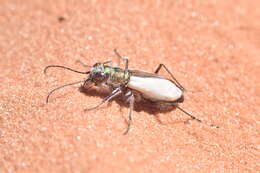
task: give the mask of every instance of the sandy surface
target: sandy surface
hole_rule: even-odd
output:
[[[175,0],[140,2],[142,1],[70,1],[60,0],[54,1],[30,0],[1,0],[0,5],[0,160],[0,172],[109,172],[258,172],[260,168],[259,152],[260,79],[260,0],[203,1],[197,0],[179,1]],[[64,65],[83,71],[87,70],[76,61],[80,60],[89,65],[109,60],[118,61],[113,52],[114,48],[130,59],[130,68],[139,69],[153,72],[159,63],[164,63],[188,90],[203,90],[203,92],[186,92],[185,100],[181,107],[206,122],[189,121],[189,117],[177,110],[165,112],[151,112],[152,105],[138,106],[140,108],[134,111],[132,127],[128,135],[122,135],[126,127],[125,119],[128,111],[127,106],[116,100],[101,108],[85,113],[83,109],[100,102],[105,95],[96,90],[84,94],[78,90],[79,86],[68,87],[53,94],[48,105],[44,103],[49,90],[63,84],[83,79],[87,76],[58,69],[50,69],[46,75],[42,74],[44,67],[51,64]],[[206,123],[213,123],[220,126],[217,130]],[[167,76],[165,72],[160,73]]]

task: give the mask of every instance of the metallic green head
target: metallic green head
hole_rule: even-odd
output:
[[[92,68],[92,69],[89,76],[89,80],[97,85],[100,84],[104,83],[108,80],[109,76],[109,72],[106,69],[103,63],[96,63]]]

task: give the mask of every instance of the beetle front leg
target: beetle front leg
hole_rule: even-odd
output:
[[[102,105],[106,103],[115,97],[121,94],[122,92],[123,91],[119,88],[116,88],[116,89],[112,91],[112,94],[104,98],[100,103],[95,106],[91,108],[84,109],[84,111],[87,111],[95,109]]]

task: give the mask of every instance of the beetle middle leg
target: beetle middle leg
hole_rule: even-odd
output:
[[[112,94],[104,98],[100,103],[95,106],[91,108],[87,108],[83,110],[86,111],[87,111],[95,109],[102,105],[106,103],[115,97],[121,94],[122,92],[121,88],[116,88],[116,89],[112,91]]]
[[[159,64],[159,65],[155,71],[154,73],[157,74],[159,74],[157,73],[161,70],[162,66],[170,75],[175,83],[180,89],[184,91],[185,89],[177,80],[170,71],[164,64]]]
[[[135,98],[133,93],[130,91],[129,91],[125,94],[126,96],[130,95],[127,100],[128,100],[129,104],[129,110],[128,117],[127,128],[125,132],[122,134],[125,135],[129,132],[131,124],[132,124],[132,114],[134,107]]]

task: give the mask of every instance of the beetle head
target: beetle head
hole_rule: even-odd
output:
[[[95,85],[98,85],[104,83],[108,80],[109,75],[106,71],[105,73],[105,67],[103,63],[96,63],[92,68],[92,69],[89,75],[89,78],[91,82],[95,83]]]

